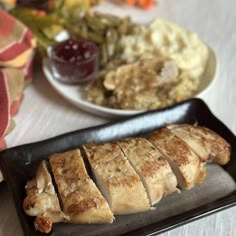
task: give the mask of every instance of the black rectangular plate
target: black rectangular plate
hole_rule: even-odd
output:
[[[218,133],[230,143],[232,148],[231,160],[224,168],[233,178],[236,182],[236,138],[232,132],[219,120],[213,115],[205,103],[199,99],[192,99],[166,109],[152,111],[137,115],[125,120],[121,120],[104,125],[80,130],[55,137],[44,141],[20,146],[12,148],[0,153],[0,165],[5,179],[13,196],[17,212],[25,235],[35,236],[44,235],[34,230],[32,219],[24,214],[22,207],[22,203],[25,196],[24,186],[29,179],[32,178],[39,163],[42,159],[47,159],[49,155],[57,152],[61,152],[81,146],[83,144],[91,142],[105,142],[124,137],[139,136],[144,136],[152,131],[162,127],[167,123],[187,123],[192,124],[196,122],[200,125],[208,127]],[[157,234],[213,213],[227,208],[236,205],[236,190],[232,194],[205,205],[193,209],[146,226],[127,233],[127,235],[146,235],[152,233]],[[109,236],[113,233],[108,231]],[[51,234],[56,236],[56,233]]]

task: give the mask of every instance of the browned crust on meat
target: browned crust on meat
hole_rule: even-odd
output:
[[[34,222],[35,229],[38,230],[43,233],[49,233],[51,231],[52,227],[52,222],[51,218],[47,217],[39,216],[37,216]]]
[[[63,204],[64,212],[70,216],[70,221],[76,223],[111,223],[113,220],[113,215],[109,208],[108,204],[95,185],[88,175],[79,149],[59,154],[55,154],[50,157],[50,162],[59,193]]]
[[[231,148],[229,143],[219,135],[213,131],[205,127],[196,125],[182,124],[170,124],[166,126],[173,133],[183,140],[185,142],[198,154],[202,161],[215,162],[221,165],[224,165],[228,163],[230,159]]]
[[[117,144],[113,143],[106,143],[104,144],[88,144],[83,146],[93,171],[97,177],[99,182],[103,187],[105,196],[109,199],[109,203],[112,210],[114,214],[127,214],[144,211],[150,209],[148,198],[144,188],[138,175],[137,175],[125,156],[124,155]]]
[[[173,134],[168,130],[168,129],[164,128],[159,130],[152,133],[148,138],[156,147],[167,159],[171,163],[172,169],[174,166],[175,171],[174,172],[179,174],[178,180],[179,184],[181,183],[182,187],[188,189],[194,187],[195,183],[203,180],[204,176],[205,167],[201,165],[201,162],[198,156],[189,148],[187,144]]]
[[[67,210],[69,214],[70,213],[80,213],[88,210],[89,209],[97,207],[97,203],[93,200],[95,199],[89,198],[85,198],[85,199],[76,204],[73,204],[69,206]]]
[[[120,147],[131,164],[134,168],[141,179],[147,191],[151,204],[155,204],[161,200],[161,198],[175,191],[176,191],[177,180],[168,163],[162,156],[160,152],[147,140],[143,138],[126,138],[116,141],[116,142]]]
[[[51,177],[48,171],[45,162],[46,161],[42,161],[39,166],[36,173],[35,177],[31,180],[28,181],[25,187],[27,195],[23,202],[23,208],[26,214],[32,216],[36,216],[35,225],[36,229],[46,233],[50,232],[53,223],[67,221],[69,220],[67,216],[61,211],[58,198],[53,185]]]

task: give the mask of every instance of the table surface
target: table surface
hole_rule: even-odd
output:
[[[232,0],[225,1],[219,0],[177,0],[160,0],[160,4],[152,10],[147,12],[132,8],[116,6],[110,3],[105,2],[97,8],[103,11],[121,15],[130,14],[135,21],[142,22],[147,22],[156,17],[160,17],[170,20],[198,33],[201,38],[206,42],[215,50],[218,60],[218,71],[214,82],[210,89],[202,97],[216,116],[220,119],[236,134],[236,111],[235,107],[236,101],[235,77],[236,59],[236,34],[235,30],[236,14],[236,1]],[[7,143],[9,147],[41,140],[67,132],[108,122],[109,120],[104,118],[95,116],[78,109],[66,101],[55,92],[44,77],[38,67],[32,83],[25,91],[25,97],[19,112],[15,118],[16,124],[16,128],[7,137]],[[236,236],[236,207],[234,207],[185,225],[162,234],[164,236],[178,236],[189,235],[193,236],[208,235],[224,236],[229,235]],[[14,206],[12,198],[4,182],[0,186],[0,236],[19,236],[23,235]]]

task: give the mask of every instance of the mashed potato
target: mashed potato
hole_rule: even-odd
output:
[[[175,24],[159,19],[158,19],[153,22],[147,27],[143,26],[136,27],[134,34],[122,37],[120,43],[120,57],[122,60],[126,60],[130,62],[135,61],[137,58],[152,54],[169,58],[175,61],[180,69],[188,72],[191,76],[198,77],[203,73],[207,61],[208,55],[208,50],[206,46],[199,38],[196,33],[191,32]]]

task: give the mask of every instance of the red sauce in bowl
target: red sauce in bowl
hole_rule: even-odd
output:
[[[50,56],[53,66],[53,74],[56,79],[62,82],[72,84],[83,84],[87,83],[96,78],[96,74],[98,69],[98,65],[99,51],[97,46],[92,42],[81,40],[69,39],[65,41],[60,43],[59,43],[52,47],[51,55]]]

